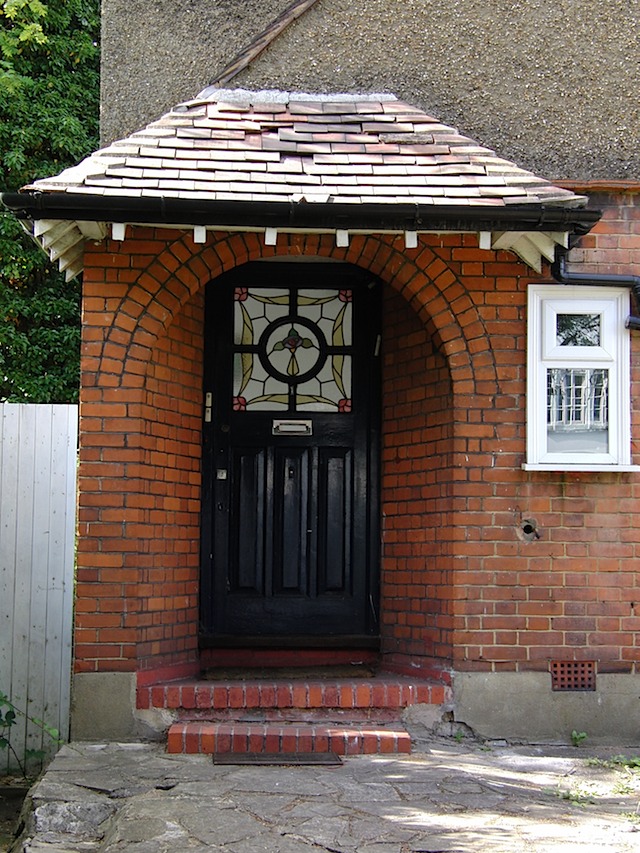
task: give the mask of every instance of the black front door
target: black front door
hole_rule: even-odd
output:
[[[378,562],[378,512],[377,501],[378,447],[379,280],[346,264],[260,262],[246,265],[211,282],[207,292],[205,371],[204,479],[201,606],[203,641],[241,644],[338,642],[353,645],[377,636]]]

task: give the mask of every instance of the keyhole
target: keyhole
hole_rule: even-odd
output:
[[[294,477],[294,469],[293,467],[289,467],[288,471],[288,475],[289,479],[293,479]]]

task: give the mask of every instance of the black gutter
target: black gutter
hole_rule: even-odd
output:
[[[551,272],[555,280],[562,284],[567,284],[581,286],[627,286],[631,288],[637,306],[640,305],[640,277],[629,274],[590,274],[566,271],[566,250],[562,250],[556,254],[556,258],[551,267]],[[625,322],[626,327],[635,330],[640,329],[640,316],[630,315]]]
[[[548,231],[560,230],[579,235],[587,233],[600,218],[602,212],[580,208],[571,208],[534,203],[500,206],[491,205],[463,206],[377,203],[373,204],[320,203],[314,202],[251,202],[184,199],[172,197],[130,197],[82,195],[69,192],[2,193],[2,201],[18,218],[30,220],[44,219],[79,220],[168,225],[198,225],[227,227],[325,229],[410,231],[415,230],[482,231]]]

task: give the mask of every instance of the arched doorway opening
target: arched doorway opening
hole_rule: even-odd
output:
[[[205,419],[203,431],[203,484],[201,598],[201,644],[208,646],[377,647],[379,639],[379,553],[380,317],[381,281],[371,273],[346,263],[255,262],[240,266],[212,281],[208,286],[205,331]]]

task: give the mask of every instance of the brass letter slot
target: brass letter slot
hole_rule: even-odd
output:
[[[306,436],[313,435],[312,420],[273,420],[272,425],[272,433],[274,436],[279,435],[295,435]]]

